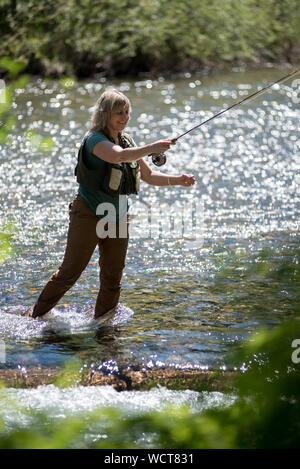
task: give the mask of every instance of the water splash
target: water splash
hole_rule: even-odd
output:
[[[93,318],[94,313],[93,306],[89,305],[83,307],[71,306],[65,306],[53,308],[50,312],[39,318],[34,319],[27,316],[28,307],[20,306],[4,306],[0,308],[0,337],[22,339],[26,339],[43,337],[47,334],[77,334],[81,332],[87,332],[94,329],[97,325]],[[118,325],[128,320],[134,313],[131,309],[122,304],[118,304],[114,316],[104,325]]]

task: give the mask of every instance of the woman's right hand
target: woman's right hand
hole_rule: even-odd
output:
[[[159,154],[163,153],[169,149],[170,149],[170,146],[175,143],[170,139],[165,139],[167,140],[161,140],[157,141],[150,145],[150,154]]]

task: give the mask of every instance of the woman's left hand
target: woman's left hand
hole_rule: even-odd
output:
[[[186,186],[188,187],[189,186],[193,185],[195,182],[195,177],[191,174],[182,174],[179,178],[179,185]]]

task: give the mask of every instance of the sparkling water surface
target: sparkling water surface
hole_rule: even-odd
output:
[[[68,88],[58,81],[32,80],[22,89],[16,90],[12,105],[16,121],[9,142],[1,144],[0,199],[0,223],[13,231],[14,255],[1,264],[0,339],[5,345],[5,357],[0,366],[9,368],[37,366],[50,367],[62,365],[67,359],[76,358],[89,366],[110,361],[120,364],[220,367],[236,365],[225,357],[246,338],[261,327],[275,325],[288,318],[290,299],[295,292],[244,274],[262,252],[267,252],[267,259],[276,265],[299,245],[299,105],[296,101],[294,82],[287,82],[252,101],[234,109],[179,140],[175,148],[167,153],[167,164],[159,169],[168,174],[193,173],[197,183],[192,187],[154,187],[142,183],[141,195],[131,197],[132,233],[124,276],[122,296],[115,317],[106,325],[97,328],[93,320],[93,308],[98,291],[99,271],[96,251],[81,278],[54,309],[43,318],[34,320],[23,315],[33,304],[44,285],[63,260],[68,222],[68,206],[77,191],[77,184],[73,175],[77,149],[88,126],[92,108],[100,93],[111,84],[128,95],[134,108],[127,130],[138,144],[176,136],[286,73],[286,69],[263,69],[254,71],[238,70],[200,77],[189,75],[171,80],[162,78],[125,81],[79,82]],[[164,223],[196,206],[197,237],[185,231],[142,238],[146,225],[138,218],[140,206],[159,214]]]

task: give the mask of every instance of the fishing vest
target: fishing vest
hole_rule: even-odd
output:
[[[89,132],[85,135],[78,152],[78,160],[75,169],[75,174],[77,182],[90,189],[104,192],[111,196],[115,197],[124,194],[137,194],[139,189],[140,173],[139,162],[129,162],[117,164],[107,162],[99,168],[95,169],[91,169],[87,168],[84,159],[85,144],[88,137],[91,133]],[[124,133],[119,135],[119,141],[122,148],[134,147],[134,143],[129,135]]]

